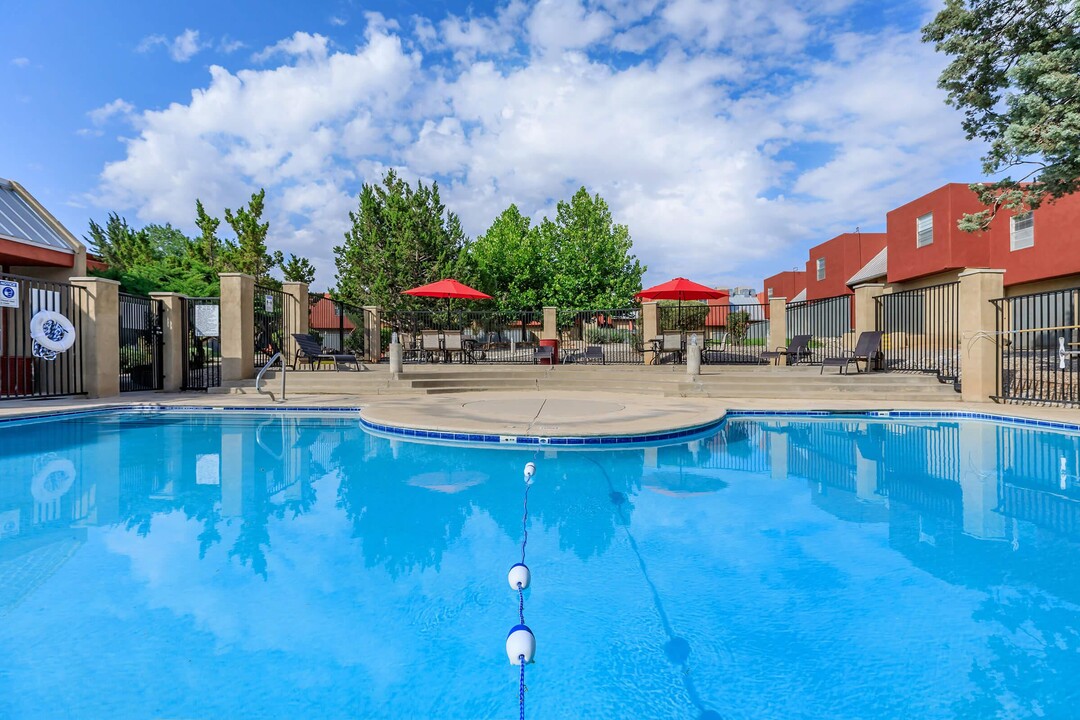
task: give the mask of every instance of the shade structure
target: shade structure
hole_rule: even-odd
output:
[[[402,293],[420,297],[446,298],[447,304],[447,327],[451,322],[450,300],[455,298],[475,300],[492,299],[491,296],[468,286],[454,279],[444,279],[439,281],[407,290]]]
[[[637,293],[635,297],[650,300],[666,299],[671,300],[688,300],[719,299],[728,293],[714,289],[689,280],[679,277],[658,285],[648,288]]]
[[[714,289],[680,277],[658,285],[643,290],[635,295],[635,297],[648,300],[675,300],[679,301],[678,316],[678,324],[682,329],[682,315],[681,304],[683,300],[700,300],[717,299],[727,296],[727,292]]]

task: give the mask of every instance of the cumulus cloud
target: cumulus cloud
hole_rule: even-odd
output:
[[[409,179],[438,180],[448,206],[460,214],[469,235],[479,234],[511,201],[536,218],[583,185],[607,198],[617,221],[629,224],[638,254],[650,267],[650,279],[689,274],[702,281],[756,284],[762,274],[801,263],[805,248],[844,228],[881,226],[887,208],[950,179],[956,167],[975,168],[979,149],[965,142],[957,118],[934,85],[943,61],[919,41],[917,29],[875,28],[854,33],[843,13],[851,0],[777,0],[768,6],[731,0],[541,0],[531,4],[512,0],[488,14],[411,18],[407,28],[370,12],[361,44],[347,48],[321,34],[297,32],[253,55],[256,68],[211,67],[207,85],[192,90],[190,100],[134,115],[139,134],[124,141],[124,155],[104,167],[96,200],[104,207],[135,212],[142,221],[170,222],[190,229],[196,196],[215,211],[235,206],[260,187],[267,187],[273,244],[314,259],[320,287],[333,283],[332,246],[339,243],[361,183],[376,182],[390,166]]]
[[[134,105],[120,98],[118,98],[86,113],[94,127],[77,129],[76,134],[82,137],[101,137],[104,133],[101,127],[117,116],[128,120],[135,109]]]
[[[160,34],[152,34],[142,39],[136,48],[136,52],[147,53],[159,47],[165,48],[171,59],[177,62],[187,62],[198,53],[210,45],[200,41],[200,31],[188,28],[172,39]]]

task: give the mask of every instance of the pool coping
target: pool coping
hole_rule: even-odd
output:
[[[53,411],[0,417],[0,427],[17,423],[44,422],[81,416],[121,413],[202,413],[221,412],[263,414],[356,414],[357,423],[366,430],[389,437],[442,443],[496,445],[507,447],[535,446],[578,447],[613,446],[671,441],[713,431],[730,419],[793,417],[881,420],[945,420],[949,419],[985,421],[1008,425],[1069,432],[1080,432],[1080,422],[1065,422],[970,410],[934,410],[930,409],[876,410],[842,409],[832,410],[726,409],[714,420],[657,432],[632,433],[605,435],[579,435],[503,434],[438,430],[370,422],[361,415],[361,406],[288,406],[168,405],[147,403],[102,406],[84,409]]]

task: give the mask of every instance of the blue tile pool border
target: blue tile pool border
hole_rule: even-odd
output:
[[[591,447],[668,441],[687,437],[716,429],[729,419],[795,417],[818,418],[861,418],[873,420],[976,420],[1032,428],[1080,433],[1080,422],[1065,422],[1018,417],[988,412],[960,410],[861,410],[857,411],[801,410],[728,410],[722,418],[697,425],[654,433],[631,435],[546,436],[503,435],[429,430],[372,423],[359,415],[361,408],[356,406],[300,406],[278,407],[254,406],[140,405],[121,405],[74,410],[66,410],[0,417],[0,426],[30,422],[45,422],[83,416],[117,413],[143,413],[147,414],[177,412],[211,413],[220,412],[275,414],[306,413],[357,414],[362,427],[379,433],[409,438],[474,444],[483,443],[504,445],[585,446]]]

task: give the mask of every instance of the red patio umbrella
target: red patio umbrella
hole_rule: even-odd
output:
[[[636,297],[649,300],[674,299],[679,301],[679,323],[681,326],[681,301],[686,300],[716,299],[726,296],[726,292],[714,289],[680,277],[643,290],[635,295]]]
[[[421,297],[447,298],[448,327],[450,323],[450,300],[454,298],[475,300],[492,299],[491,296],[470,287],[454,279],[444,279],[437,282],[407,290],[401,293]]]

